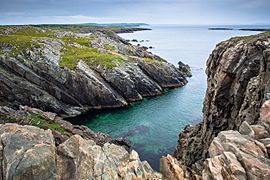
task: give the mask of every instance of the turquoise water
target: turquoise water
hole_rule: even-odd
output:
[[[86,116],[80,117],[81,122],[93,130],[107,133],[115,138],[119,137],[123,137],[127,138],[134,143],[134,149],[139,153],[141,160],[147,160],[154,169],[158,170],[160,156],[173,153],[178,137],[179,132],[188,124],[193,124],[199,122],[202,117],[202,113],[203,101],[206,88],[205,64],[209,55],[217,43],[233,36],[254,34],[257,32],[237,31],[210,31],[206,27],[163,26],[151,26],[152,31],[144,31],[127,34],[119,34],[124,38],[128,39],[149,40],[149,42],[145,41],[139,44],[155,47],[151,51],[159,55],[168,61],[176,65],[179,60],[190,65],[192,69],[193,77],[188,79],[189,83],[184,87],[166,91],[163,96],[147,99],[141,102],[137,102],[127,108],[116,110],[106,111]]]

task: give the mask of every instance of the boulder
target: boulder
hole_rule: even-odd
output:
[[[209,148],[209,154],[210,158],[205,161],[205,166],[203,172],[203,178],[208,179],[270,179],[270,160],[268,156],[267,150],[263,144],[247,135],[242,135],[236,131],[221,131],[211,144]]]
[[[54,139],[51,130],[44,130],[31,126],[22,126],[15,124],[6,124],[0,126],[0,135],[1,147],[0,147],[2,163],[1,164],[1,170],[0,172],[3,179],[18,179],[24,180],[26,179],[39,180],[56,179],[56,175],[57,171],[55,158],[56,159]]]
[[[116,145],[107,143],[102,147],[97,145],[94,141],[90,140],[84,140],[80,135],[75,135],[60,145],[58,147],[58,155],[57,160],[58,170],[59,176],[63,179],[75,179],[73,178],[82,179],[161,179],[161,175],[157,173],[151,168],[147,162],[141,162],[139,158],[137,153],[133,151],[129,154],[124,148]]]

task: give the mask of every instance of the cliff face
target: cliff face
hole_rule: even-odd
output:
[[[206,72],[207,76],[207,83],[208,87],[206,92],[203,111],[204,115],[203,121],[194,127],[188,126],[180,134],[178,144],[175,151],[174,156],[185,165],[190,166],[193,164],[200,169],[202,161],[211,155],[208,151],[210,145],[213,140],[221,131],[230,130],[238,130],[239,126],[245,121],[250,124],[256,124],[259,120],[259,110],[265,100],[269,99],[270,81],[270,33],[264,33],[259,35],[244,37],[236,37],[218,44],[208,59]]]
[[[181,87],[187,83],[186,79],[178,68],[168,63],[164,60],[140,47],[134,46],[130,44],[112,32],[95,32],[91,34],[78,34],[70,32],[52,30],[29,27],[9,27],[5,28],[1,27],[0,32],[0,100],[2,105],[6,105],[17,108],[20,105],[26,105],[48,111],[52,111],[65,116],[74,116],[90,109],[96,109],[126,106],[129,102],[141,100],[145,97],[160,95],[163,89],[169,87]]]

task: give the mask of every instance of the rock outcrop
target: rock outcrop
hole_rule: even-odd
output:
[[[138,155],[135,151],[128,152],[125,148],[111,143],[106,143],[102,146],[97,145],[93,140],[87,140],[78,135],[74,135],[58,146],[55,145],[54,137],[51,130],[44,130],[37,127],[7,123],[9,124],[0,124],[0,143],[1,141],[0,151],[1,179],[31,179],[35,180],[50,179],[64,179],[68,180],[73,179],[161,179],[161,175],[153,170],[146,161],[141,162]]]
[[[174,155],[183,165],[195,167],[200,169],[202,163],[210,154],[208,150],[212,141],[221,131],[232,130],[238,130],[241,124],[245,121],[250,125],[257,124],[259,120],[259,110],[265,100],[269,99],[270,81],[270,33],[263,33],[254,36],[240,37],[233,38],[218,44],[208,59],[206,72],[207,76],[207,89],[205,98],[203,111],[204,115],[203,121],[199,124],[195,126],[188,126],[180,133],[177,147],[175,151]],[[260,125],[254,129],[255,134],[256,129],[260,132]],[[244,129],[252,134],[252,130]],[[228,157],[226,155],[222,155],[223,159]]]
[[[265,180],[270,179],[270,130],[269,125],[265,122],[269,123],[270,105],[270,100],[265,102],[260,111],[260,117],[257,123],[253,125],[249,125],[245,120],[242,124],[239,131],[227,130],[229,131],[221,131],[212,141],[208,150],[208,158],[202,160],[201,166],[199,168],[198,163],[190,167],[184,165],[175,158],[169,155],[166,157],[162,157],[160,170],[164,178],[177,180],[190,179],[220,180],[223,179],[238,179],[242,180],[249,179],[261,179]]]
[[[19,105],[25,105],[38,108],[45,111],[54,112],[63,116],[75,116],[85,111],[93,109],[111,108],[125,106],[131,102],[141,100],[145,97],[161,95],[163,88],[168,88],[180,87],[186,84],[187,80],[179,69],[143,48],[132,45],[112,32],[107,31],[101,32],[95,32],[90,35],[29,27],[1,27],[0,36],[0,97],[1,105],[18,108]]]
[[[51,129],[52,133],[54,136],[54,141],[57,146],[65,141],[74,135],[79,135],[83,138],[87,140],[92,140],[98,145],[102,146],[106,143],[110,143],[122,146],[129,151],[131,150],[131,144],[128,140],[121,138],[117,139],[113,139],[106,134],[100,132],[96,133],[87,127],[82,125],[74,125],[69,122],[64,120],[56,114],[51,112],[44,112],[39,109],[29,107],[25,106],[20,106],[20,110],[15,110],[4,106],[0,106],[0,124],[9,123],[16,123],[22,125],[29,125],[36,126],[43,129],[48,130],[46,129]]]

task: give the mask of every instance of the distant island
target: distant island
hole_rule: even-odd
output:
[[[83,23],[81,24],[30,24],[26,26],[30,27],[43,28],[63,31],[71,31],[77,33],[92,33],[98,31],[102,31],[100,32],[107,31],[112,31],[116,33],[132,33],[136,31],[151,30],[153,29],[145,27],[145,26],[149,26],[149,25],[145,23],[106,23],[102,24],[96,23]],[[23,27],[26,25],[9,25],[10,28],[11,27]],[[4,27],[8,27],[8,26],[1,26]]]
[[[212,28],[208,28],[208,30],[233,30],[248,31],[270,31],[270,28],[233,28],[219,27],[210,27]]]

